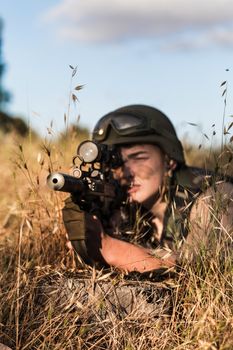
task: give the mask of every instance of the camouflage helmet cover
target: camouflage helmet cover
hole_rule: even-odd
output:
[[[178,138],[173,125],[167,116],[156,108],[144,105],[130,105],[118,109],[109,113],[101,118],[96,125],[93,132],[93,141],[109,145],[121,145],[144,143],[154,144],[161,148],[170,158],[175,160],[180,163],[185,163],[182,145]]]

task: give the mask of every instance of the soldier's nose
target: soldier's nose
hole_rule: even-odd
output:
[[[127,164],[125,164],[123,170],[124,177],[127,179],[132,179],[134,176],[134,172],[132,168],[133,167],[131,167]]]

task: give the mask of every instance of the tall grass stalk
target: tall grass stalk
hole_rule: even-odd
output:
[[[20,289],[21,271],[21,247],[22,241],[23,229],[25,221],[24,217],[20,226],[19,235],[18,246],[18,250],[17,269],[17,275],[16,294],[16,337],[16,350],[17,350],[20,348],[19,337],[19,323],[20,305]]]
[[[225,126],[226,109],[227,103],[227,99],[228,87],[228,83],[229,82],[226,81],[222,82],[221,87],[225,88],[224,89],[222,95],[222,96],[224,99],[223,118],[222,116],[222,130],[221,147],[221,151],[223,151],[224,144]]]

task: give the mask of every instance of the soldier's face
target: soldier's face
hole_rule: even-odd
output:
[[[166,169],[165,157],[161,150],[157,146],[149,144],[144,144],[140,145],[135,145],[127,147],[121,147],[121,153],[123,161],[123,171],[122,175],[128,186],[128,194],[130,201],[132,201],[140,203],[147,207],[148,207],[154,204],[150,202],[154,200],[152,199],[158,198],[158,194],[161,189],[163,182]]]

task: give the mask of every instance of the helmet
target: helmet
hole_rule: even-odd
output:
[[[144,105],[130,105],[118,109],[109,113],[101,118],[96,125],[93,132],[93,141],[99,143],[110,145],[122,145],[144,143],[150,143],[159,146],[170,158],[175,160],[179,163],[185,163],[182,145],[178,138],[174,127],[168,117],[156,108]]]

